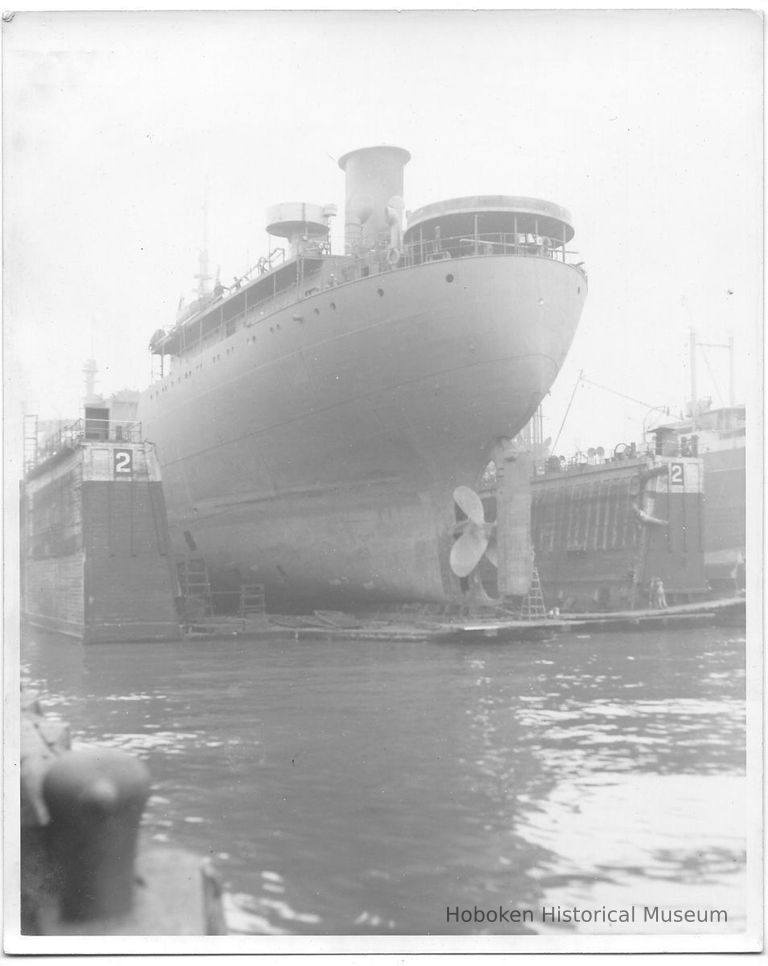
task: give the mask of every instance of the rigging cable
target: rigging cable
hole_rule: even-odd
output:
[[[583,380],[583,370],[579,370],[578,376],[562,421],[553,445],[552,448],[553,453],[557,446],[561,433],[566,421],[577,390],[580,384]]]
[[[647,408],[663,408],[661,407],[653,407],[648,403],[635,397],[633,397],[597,383],[585,377],[582,377],[582,381],[596,387],[620,397],[639,404]]]

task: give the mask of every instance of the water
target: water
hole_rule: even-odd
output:
[[[23,644],[22,680],[42,695],[45,710],[68,721],[77,741],[122,747],[146,760],[153,778],[153,792],[143,825],[152,840],[211,855],[228,891],[227,914],[232,932],[284,934],[389,934],[617,932],[618,926],[540,922],[541,905],[583,908],[649,906],[727,909],[728,922],[706,927],[708,933],[743,930],[745,910],[745,698],[744,639],[737,630],[707,629],[570,636],[531,645],[229,640],[82,647],[35,633]],[[447,922],[446,909],[535,909],[538,921],[516,925]],[[622,929],[696,931],[701,925],[657,926],[639,923]]]

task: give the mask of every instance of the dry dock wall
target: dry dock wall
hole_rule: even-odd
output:
[[[83,443],[60,453],[29,473],[22,487],[22,576],[23,612],[29,623],[91,642],[177,639],[180,635],[175,603],[177,591],[176,578],[169,550],[166,510],[154,452],[149,445],[105,442]]]
[[[21,571],[22,585],[22,612],[26,618],[47,629],[82,636],[85,621],[83,576],[85,556],[82,541],[82,509],[80,496],[82,476],[79,454],[71,450],[58,459],[30,474],[22,485],[21,495],[22,547]]]
[[[662,578],[668,599],[686,600],[705,594],[702,474],[699,459],[668,459],[620,461],[573,469],[535,479],[532,488],[532,532],[535,556],[546,604],[564,609],[640,607],[648,605],[648,586],[653,577]]]
[[[712,584],[725,590],[732,590],[739,563],[743,562],[746,545],[746,492],[745,449],[744,446],[709,452],[704,455],[704,488],[706,511],[705,555],[708,578]]]

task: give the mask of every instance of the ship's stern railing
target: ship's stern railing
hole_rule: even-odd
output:
[[[384,246],[361,255],[351,257],[340,273],[339,282],[354,281],[368,276],[420,265],[457,259],[496,256],[537,257],[566,264],[579,271],[586,281],[587,274],[578,252],[566,249],[561,242],[545,236],[506,232],[425,239],[421,238],[408,242],[399,250]]]

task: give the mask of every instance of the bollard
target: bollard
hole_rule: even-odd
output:
[[[42,793],[50,818],[47,830],[49,848],[59,900],[59,913],[62,921],[73,922],[124,916],[132,910],[134,890],[134,870],[139,822],[149,794],[149,777],[147,769],[140,761],[125,753],[110,749],[91,749],[63,754],[45,774]]]
[[[210,862],[185,849],[158,847],[136,835],[150,786],[148,772],[138,760],[121,752],[97,747],[77,752],[70,751],[69,728],[62,723],[45,717],[34,695],[22,695],[20,776],[21,808],[21,931],[23,935],[226,935],[221,884]]]

